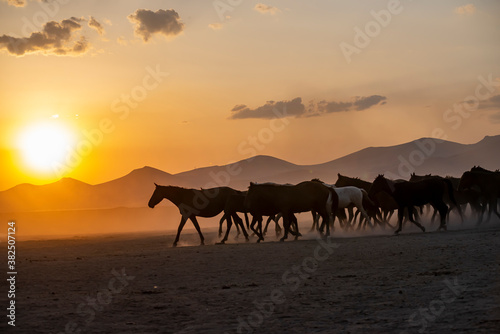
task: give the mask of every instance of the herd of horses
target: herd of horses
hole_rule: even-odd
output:
[[[248,242],[249,236],[244,224],[238,213],[244,213],[247,227],[258,237],[258,242],[263,241],[270,221],[274,221],[277,235],[281,230],[277,220],[283,219],[283,234],[280,241],[287,239],[289,234],[299,238],[300,234],[295,213],[311,212],[313,219],[312,229],[316,229],[325,237],[330,236],[330,228],[334,226],[335,218],[339,220],[340,227],[346,230],[354,228],[357,221],[359,228],[369,226],[394,227],[389,222],[393,214],[397,209],[398,217],[395,234],[401,232],[404,221],[410,221],[425,232],[425,227],[418,222],[425,206],[433,209],[432,222],[438,214],[440,221],[438,230],[446,230],[450,212],[456,212],[463,223],[465,210],[469,205],[471,213],[477,216],[476,224],[480,224],[484,219],[484,212],[488,212],[487,221],[494,213],[499,219],[498,202],[500,195],[500,171],[491,171],[475,166],[469,171],[464,172],[461,178],[445,177],[430,175],[421,176],[413,174],[409,180],[391,180],[379,175],[371,182],[338,174],[338,179],[334,186],[316,179],[295,184],[251,183],[247,191],[240,191],[227,187],[219,187],[208,189],[191,189],[174,186],[163,186],[157,185],[147,205],[152,209],[165,198],[177,206],[181,215],[181,219],[173,246],[177,245],[182,230],[187,220],[191,220],[199,235],[202,245],[205,241],[196,217],[213,217],[223,212],[219,227],[219,236],[221,236],[223,221],[227,223],[226,233],[220,243],[226,243],[233,221],[238,231],[243,233]],[[269,217],[263,230],[263,220],[265,216]],[[252,220],[249,224],[248,214],[252,215]]]

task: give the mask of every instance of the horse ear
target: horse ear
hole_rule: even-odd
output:
[[[157,188],[159,185],[155,183],[154,183]]]

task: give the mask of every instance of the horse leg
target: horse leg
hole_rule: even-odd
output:
[[[447,230],[446,223],[446,217],[448,213],[449,210],[447,205],[444,202],[440,201],[441,202],[431,203],[431,204],[434,208],[434,210],[438,211],[440,216],[440,225],[437,230],[438,231],[442,229],[445,230]]]
[[[311,211],[312,216],[313,220],[313,223],[311,227],[310,232],[314,231],[319,229],[319,220],[318,216],[317,216],[315,211]]]
[[[296,241],[298,238],[298,237],[302,236],[300,232],[299,233],[298,222],[296,216],[292,214],[292,221],[294,226],[295,234],[294,232],[295,238]]]
[[[247,229],[249,229],[249,222],[248,213],[246,212],[244,213],[246,225]]]
[[[290,218],[288,213],[285,213],[282,215],[283,219],[284,234],[283,236],[280,240],[280,242],[282,242],[289,237],[288,236],[288,235],[290,227]]]
[[[248,234],[243,223],[243,220],[234,212],[232,215],[234,222],[235,220],[235,225],[237,228],[237,230],[239,225],[241,228],[242,234],[243,232],[246,241],[249,241]]]
[[[402,229],[402,223],[404,216],[404,207],[400,207],[398,210],[398,227],[396,231],[393,233],[397,235]]]
[[[360,206],[357,206],[359,212],[360,210],[361,214],[371,226],[372,230],[374,228],[374,224],[371,221],[369,216],[365,210],[364,209],[362,205],[358,205]]]
[[[200,239],[200,245],[204,245],[204,237],[202,233],[198,222],[196,218],[196,216],[191,216],[190,219],[192,222],[199,235]]]
[[[498,206],[498,201],[496,198],[492,200],[490,206],[490,214],[492,210],[495,214],[496,214],[498,218],[500,218],[500,214],[499,214],[497,206]]]
[[[225,212],[224,214],[220,220],[219,223],[218,237],[221,237],[222,235],[222,227],[223,221],[227,219],[227,216]]]
[[[258,238],[257,243],[264,239],[263,238],[259,232],[255,227],[255,225],[257,222],[260,226],[261,231],[263,230],[261,229],[262,223],[262,216],[253,215],[252,224],[251,222],[250,228],[253,232]]]
[[[182,216],[181,218],[180,225],[179,223],[177,234],[173,244],[173,247],[176,247],[179,240],[180,234],[188,218],[187,216]]]
[[[231,215],[227,215],[227,227],[226,232],[224,237],[221,241],[220,243],[223,244],[227,241],[230,230],[232,226],[232,222]],[[226,214],[223,215],[226,216]],[[236,225],[236,222],[235,223]]]
[[[271,220],[272,220],[273,216],[269,216],[266,222],[265,227],[263,233],[263,235],[266,235],[267,234],[267,230]]]
[[[408,217],[411,222],[417,226],[423,231],[421,232],[425,232],[425,228],[414,218],[414,214],[415,212],[417,216],[418,215],[418,211],[412,206],[409,206],[408,209]]]

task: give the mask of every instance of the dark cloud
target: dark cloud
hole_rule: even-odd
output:
[[[371,95],[373,96],[363,97],[356,97],[355,101],[353,104],[357,111],[361,111],[367,109],[380,103],[382,105],[386,103],[386,97],[378,95]]]
[[[330,113],[341,112],[366,110],[376,105],[382,105],[386,103],[387,98],[379,95],[374,95],[366,97],[355,97],[351,102],[333,101],[329,101],[323,100],[318,102],[312,101],[309,102],[308,108],[305,107],[300,96],[290,101],[268,101],[266,104],[255,109],[251,109],[243,104],[237,105],[231,109],[232,115],[228,118],[233,119],[257,118],[264,119],[279,118],[292,116],[299,117],[308,117],[319,116]]]
[[[157,33],[162,34],[168,37],[171,36],[175,36],[181,33],[184,29],[184,25],[180,20],[179,14],[174,9],[164,10],[161,9],[155,12],[144,9],[139,9],[134,13],[129,15],[128,18],[131,22],[135,24],[135,34],[142,38],[144,42],[148,42],[152,35]]]
[[[105,31],[104,30],[104,26],[95,19],[94,17],[90,16],[90,18],[88,22],[88,26],[96,30],[101,36],[103,35]]]
[[[352,102],[339,102],[331,101],[329,102],[324,100],[317,103],[315,107],[314,102],[314,100],[310,105],[310,106],[309,110],[314,114],[329,113],[338,112],[349,111],[353,104]]]
[[[14,37],[6,35],[0,36],[0,50],[5,49],[11,54],[21,56],[30,53],[40,52],[45,54],[68,55],[74,55],[81,54],[87,51],[89,47],[88,43],[84,37],[80,37],[75,43],[74,38],[74,33],[82,28],[80,19],[72,18],[63,20],[60,22],[54,21],[50,21],[45,24],[41,32],[34,32],[28,37]]]
[[[305,114],[305,108],[300,97],[299,97],[289,101],[267,101],[265,105],[258,107],[255,109],[251,109],[244,105],[239,105],[235,106],[232,110],[233,114],[228,118],[232,119],[236,119],[257,118],[264,119],[281,118],[289,116],[299,116]]]
[[[480,109],[500,109],[500,93],[499,95],[495,95],[490,98],[480,101],[479,108]],[[472,105],[473,105],[478,102],[477,101],[471,100],[467,100],[462,103],[466,103]]]

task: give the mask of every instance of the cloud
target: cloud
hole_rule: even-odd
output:
[[[124,38],[126,37],[120,36],[117,39],[117,43],[124,46],[128,45],[128,41]]]
[[[484,101],[481,101],[479,109],[500,109],[500,94],[497,95],[495,95],[488,99]],[[471,105],[475,102],[473,101],[466,101],[463,103],[470,103]]]
[[[90,16],[90,18],[88,22],[88,26],[96,30],[101,36],[105,33],[104,26],[100,23],[92,16]]]
[[[13,6],[18,7],[22,7],[26,6],[27,2],[27,0],[4,0],[2,1],[9,3],[7,4]]]
[[[76,55],[85,53],[89,49],[89,45],[86,39],[82,36],[75,42],[75,33],[82,28],[80,22],[84,19],[72,18],[63,20],[60,22],[54,21],[50,21],[44,24],[42,31],[38,32],[34,32],[28,37],[16,37],[5,35],[0,35],[0,50],[5,49],[9,53],[13,55],[21,56],[26,54],[39,52],[44,54],[63,55]]]
[[[489,120],[490,118],[491,123],[496,123],[494,124],[500,123],[500,112],[499,112],[489,115]]]
[[[474,4],[469,4],[455,8],[455,13],[461,15],[471,15],[475,13],[476,12],[476,8]]]
[[[2,0],[3,2],[7,2],[8,4],[9,5],[17,7],[25,7],[27,4],[27,0]],[[50,1],[48,0],[36,0],[39,2],[44,2],[46,3]]]
[[[355,107],[357,111],[361,111],[367,109],[380,103],[382,105],[386,104],[386,97],[378,95],[371,95],[373,96],[363,97],[356,97],[354,103],[353,101],[353,106]]]
[[[144,42],[148,42],[153,34],[162,34],[167,37],[171,36],[175,36],[181,33],[184,29],[184,25],[180,20],[179,14],[173,9],[166,10],[160,9],[155,12],[145,9],[138,9],[136,12],[128,16],[129,21],[135,24],[135,34],[143,39]]]
[[[279,12],[281,11],[276,7],[271,6],[260,3],[259,3],[255,5],[254,10],[255,10],[263,14],[267,14],[274,15]]]
[[[213,24],[209,24],[208,27],[214,30],[218,30],[222,29],[223,25],[220,23],[211,23]]]
[[[265,105],[258,107],[255,109],[251,109],[244,105],[239,105],[235,106],[232,110],[232,115],[228,118],[233,119],[238,119],[255,118],[264,119],[281,118],[291,116],[299,116],[305,114],[305,108],[300,97],[294,99],[289,101],[267,101]]]
[[[308,107],[306,108],[299,97],[289,101],[269,101],[262,106],[252,109],[243,104],[236,105],[231,111],[232,115],[228,119],[241,119],[254,118],[263,119],[280,118],[292,116],[299,117],[308,117],[319,116],[331,113],[339,112],[358,111],[365,110],[377,105],[385,105],[387,98],[379,95],[372,95],[367,97],[356,97],[351,101],[344,102],[340,101],[330,101],[322,100],[318,102],[310,101]]]

